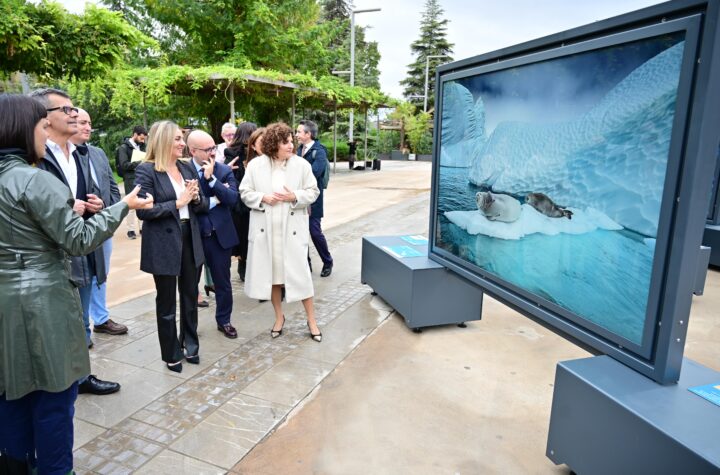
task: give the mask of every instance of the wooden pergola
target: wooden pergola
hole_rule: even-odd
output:
[[[310,101],[320,107],[333,107],[333,174],[336,170],[337,162],[337,109],[345,109],[358,108],[364,112],[365,124],[365,130],[363,135],[365,155],[367,159],[367,150],[368,110],[374,107],[376,109],[392,107],[384,103],[380,104],[373,102],[362,101],[358,103],[347,101],[343,102],[336,99],[328,99],[327,94],[316,88],[309,87],[282,80],[266,78],[255,75],[249,74],[243,76],[244,83],[240,84],[222,75],[211,75],[210,79],[214,84],[224,83],[226,87],[231,119],[235,118],[235,95],[237,89],[247,92],[253,91],[255,92],[274,93],[279,97],[282,92],[290,92],[291,98],[291,123],[296,124],[296,101],[298,93],[308,94],[316,99]],[[379,113],[377,123],[378,139],[380,130]]]

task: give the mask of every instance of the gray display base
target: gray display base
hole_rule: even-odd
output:
[[[684,358],[679,382],[675,385],[662,386],[607,356],[560,362],[557,367],[546,455],[556,464],[564,464],[580,475],[604,474],[720,474],[720,407],[689,391],[688,387],[720,383],[720,373]]]
[[[482,290],[427,257],[427,245],[412,245],[397,236],[384,237],[364,237],[362,244],[362,260],[361,281],[369,286],[404,317],[407,326],[413,329],[444,324],[457,324],[480,319],[482,306]],[[422,253],[421,257],[398,258],[386,251],[382,246],[408,246]]]
[[[710,264],[714,266],[720,266],[720,226],[714,225],[706,225],[705,228],[702,244],[711,248]]]

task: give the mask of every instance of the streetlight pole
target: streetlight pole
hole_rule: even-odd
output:
[[[371,9],[353,10],[351,14],[351,27],[350,50],[350,86],[354,87],[355,69],[355,14],[381,11],[380,7]],[[349,142],[353,142],[354,128],[354,109],[351,108],[349,114],[349,129],[348,136]]]
[[[424,89],[424,112],[427,112],[428,96],[428,92],[429,70],[429,60],[432,58],[438,58],[447,57],[449,56],[444,54],[442,55],[432,55],[426,56],[425,78]]]

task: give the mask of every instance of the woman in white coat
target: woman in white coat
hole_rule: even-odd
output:
[[[307,261],[309,237],[309,206],[318,198],[319,190],[309,162],[294,154],[293,130],[284,123],[275,123],[267,127],[262,139],[263,154],[249,163],[239,188],[243,202],[250,208],[247,267],[245,285],[245,293],[252,299],[271,300],[275,313],[275,323],[271,331],[271,337],[276,338],[281,335],[285,320],[282,308],[282,289],[284,286],[286,301],[291,302],[301,300],[305,309],[311,338],[319,343],[323,340],[315,318],[313,300],[313,282]]]

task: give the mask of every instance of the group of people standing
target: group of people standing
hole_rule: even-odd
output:
[[[238,256],[238,273],[250,298],[272,302],[275,320],[269,332],[272,339],[282,336],[285,320],[281,301],[303,301],[309,337],[319,343],[323,338],[314,313],[309,240],[314,243],[323,262],[321,277],[330,276],[334,264],[321,229],[323,187],[318,185],[328,165],[326,151],[317,141],[317,127],[312,121],[302,121],[295,132],[283,122],[260,128],[251,123],[241,123],[231,135],[224,127],[222,158],[211,135],[197,129],[186,134],[172,121],[155,122],[148,132],[137,127],[127,145],[138,151],[147,144],[143,161],[127,160],[122,172],[127,184],[135,183],[122,200],[104,152],[88,144],[91,123],[88,113],[75,107],[65,92],[49,88],[27,96],[0,94],[0,203],[0,218],[7,224],[0,229],[0,415],[0,470],[36,469],[40,473],[66,473],[72,470],[74,403],[78,393],[106,394],[119,390],[119,384],[100,380],[90,374],[88,353],[91,303],[104,307],[104,285],[112,246],[110,238],[131,209],[143,221],[140,269],[153,275],[156,291],[156,316],[162,359],[170,371],[182,372],[182,363],[200,363],[197,299],[201,269],[204,263],[217,299],[216,319],[218,330],[231,339],[238,336],[230,321],[232,311],[231,256]],[[94,322],[96,330],[115,334],[127,332],[126,327],[101,316]],[[176,322],[176,288],[179,293],[179,333]],[[297,137],[300,147],[296,154],[293,136]],[[130,238],[138,237],[134,230],[127,231]],[[93,296],[102,287],[102,296]]]

